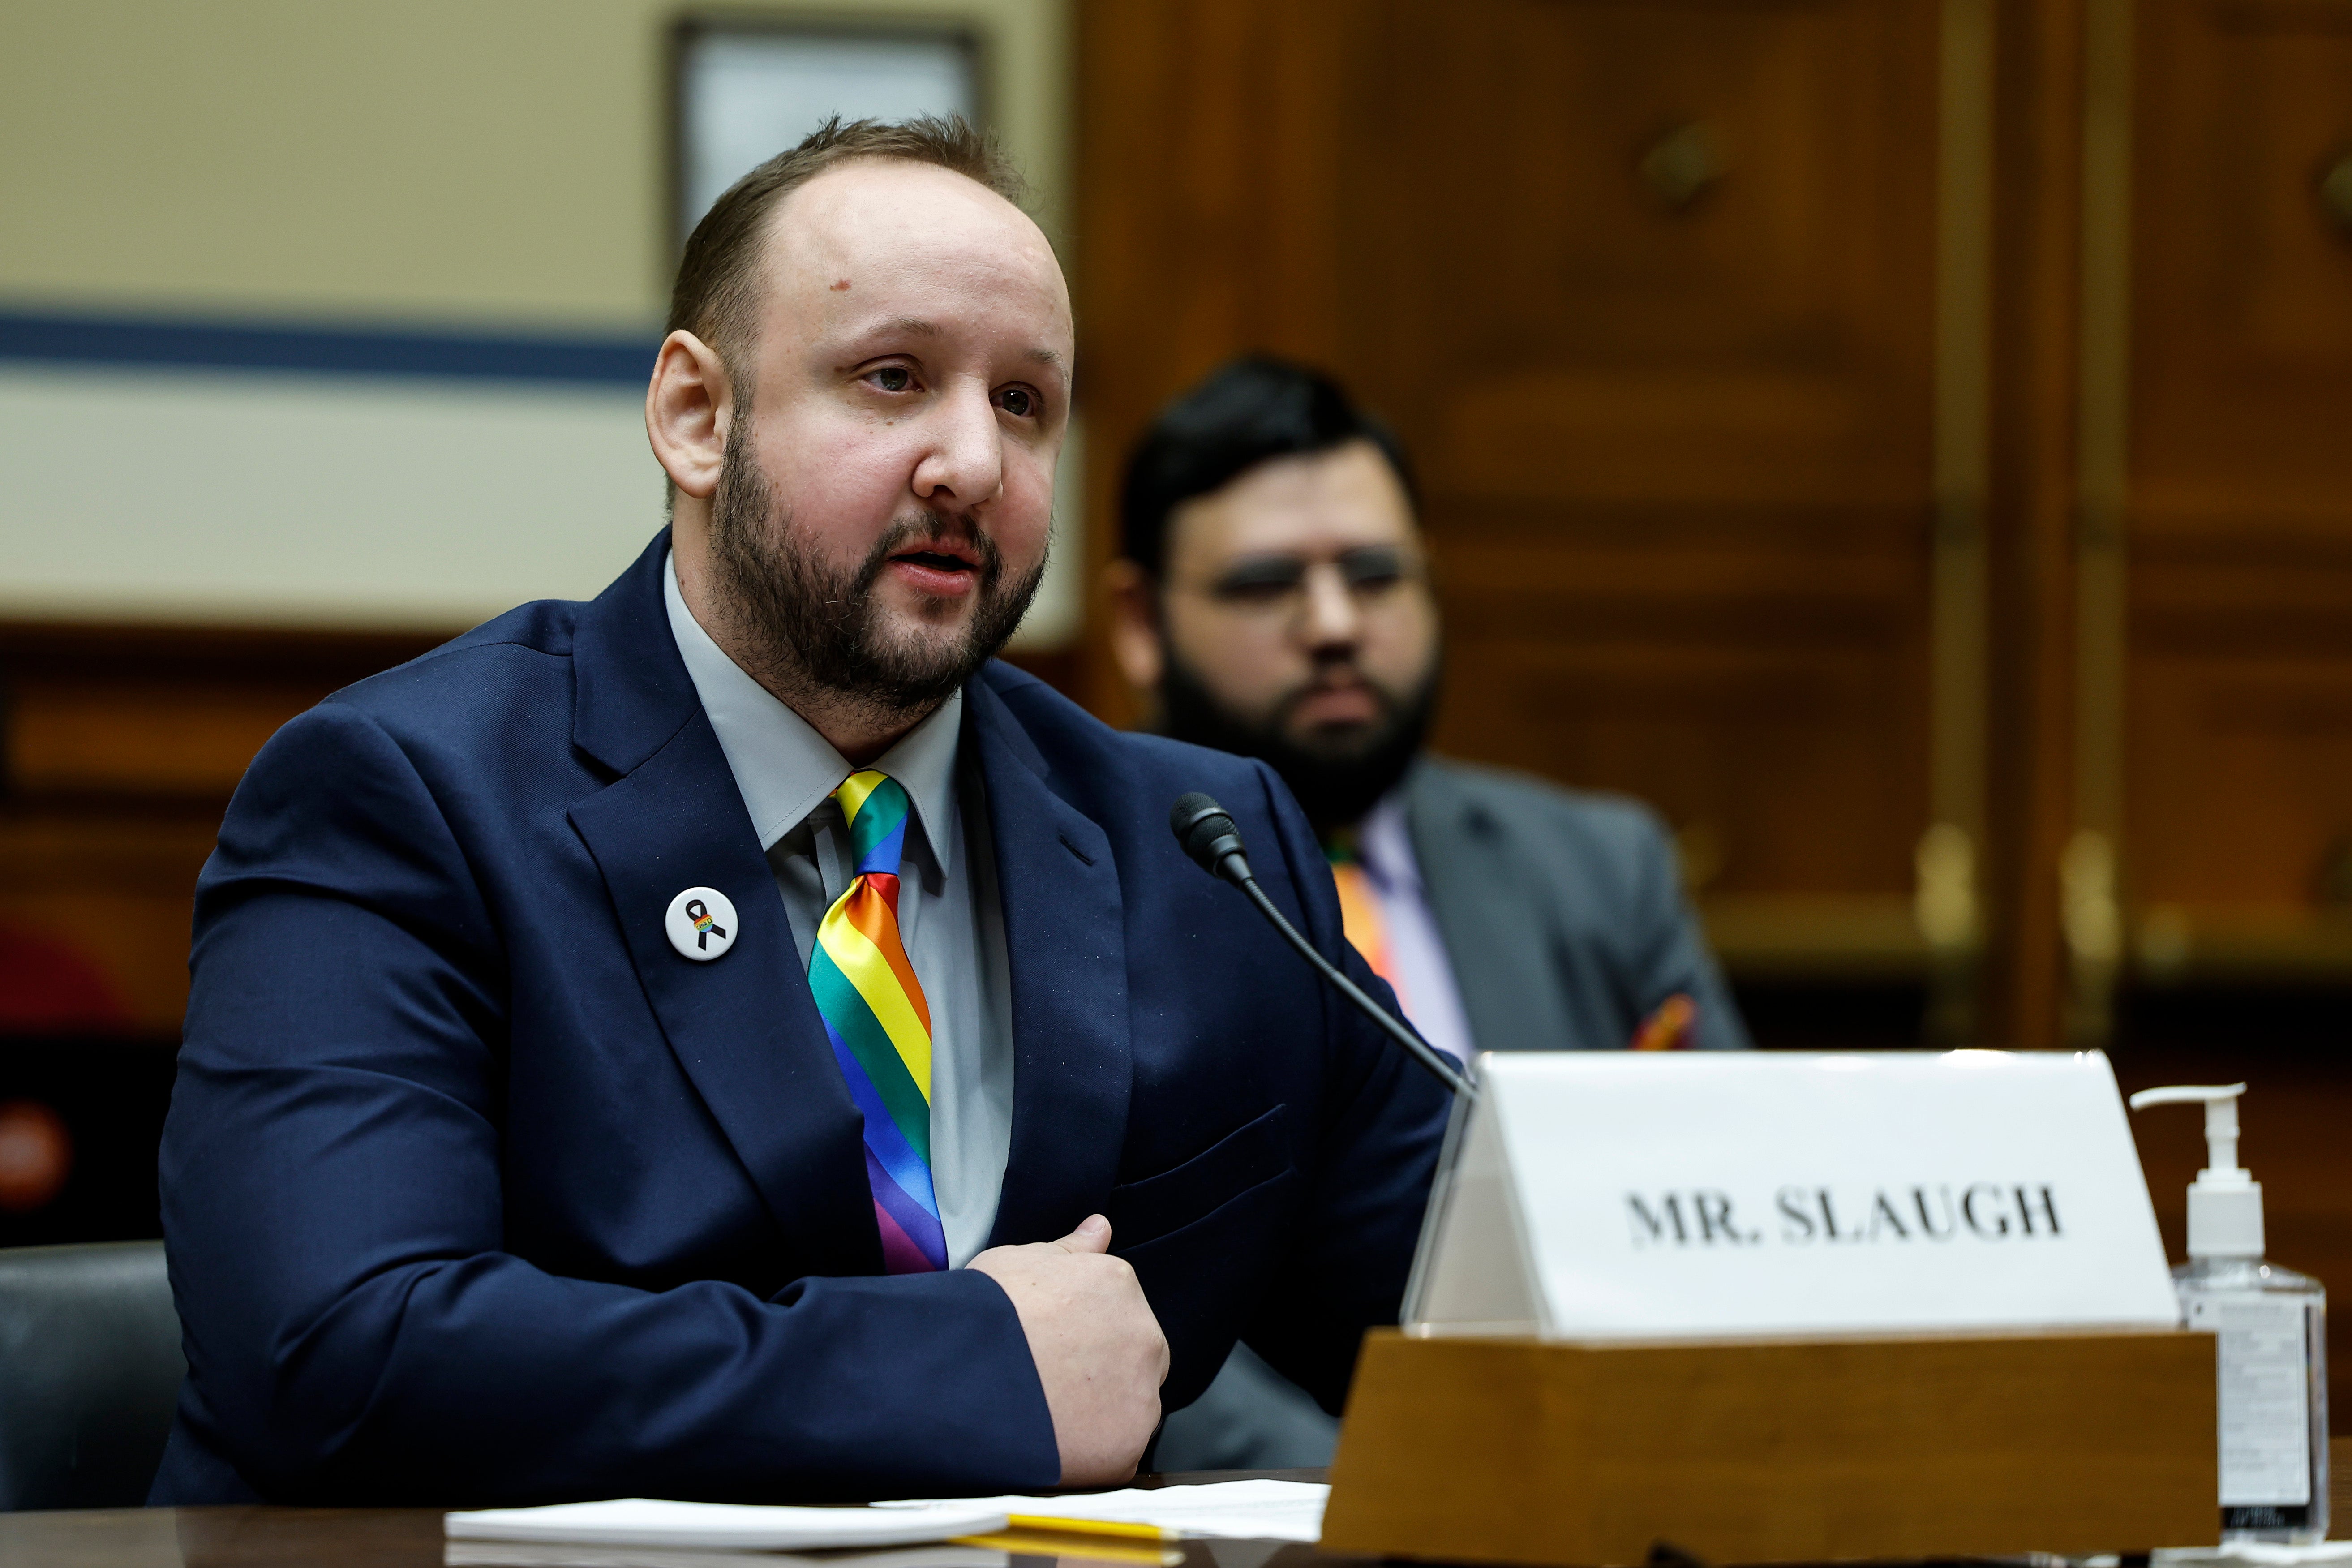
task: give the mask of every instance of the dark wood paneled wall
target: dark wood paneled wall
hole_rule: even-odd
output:
[[[1,1032],[102,1030],[175,1038],[184,1007],[193,888],[230,795],[248,762],[278,725],[341,686],[412,657],[439,639],[420,636],[330,635],[215,629],[13,624],[0,626],[0,878]]]
[[[1420,464],[1450,655],[1438,742],[1448,750],[1651,800],[1681,829],[1715,913],[1759,960],[1811,949],[1838,963],[1926,956],[1912,918],[1915,851],[1929,824],[1940,11],[1936,0],[1839,0],[1729,5],[1694,0],[1496,0],[1438,8],[1399,3],[1259,6],[1234,0],[1120,0],[1080,8],[1080,299],[1097,549],[1108,551],[1117,460],[1161,402],[1232,353],[1269,348],[1332,368],[1399,427]],[[1099,647],[1087,691],[1101,710],[1129,710]]]
[[[1934,5],[1871,0],[1801,5],[1526,4],[1394,8],[1350,149],[1360,190],[1346,254],[1386,261],[1350,268],[1363,291],[1349,366],[1419,453],[1450,631],[1451,679],[1440,743],[1552,775],[1640,794],[1711,844],[1710,892],[1908,893],[1913,848],[1928,820],[1927,742],[1936,37]]]
[[[2133,180],[2134,294],[2126,543],[2130,570],[2128,688],[2123,692],[2129,895],[2143,915],[2141,954],[2161,965],[2221,955],[2268,924],[2288,937],[2298,915],[2308,945],[2351,945],[2352,867],[2352,5],[2331,0],[2148,0],[2138,8]]]
[[[1649,798],[1684,832],[1704,904],[1734,965],[1958,975],[1982,1039],[2032,1047],[2103,1038],[2113,988],[2212,979],[2352,980],[2352,0],[1467,0],[1456,5],[1098,0],[1080,6],[1080,278],[1097,550],[1108,550],[1116,459],[1159,404],[1232,352],[1272,348],[1332,367],[1396,423],[1421,459],[1452,658],[1439,741],[1451,750]],[[1928,826],[1962,829],[1969,957],[1942,972],[1924,924]],[[1083,688],[1106,714],[1129,709],[1097,644]],[[1981,200],[1968,147],[1982,121]]]

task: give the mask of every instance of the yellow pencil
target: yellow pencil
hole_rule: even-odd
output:
[[[1069,1517],[1013,1514],[1009,1517],[1009,1526],[1014,1529],[1083,1535],[1098,1535],[1145,1541],[1171,1541],[1182,1539],[1178,1533],[1155,1525]]]
[[[955,1538],[951,1543],[993,1549],[1022,1556],[1051,1556],[1068,1562],[1086,1560],[1130,1565],[1134,1568],[1177,1568],[1186,1560],[1181,1549],[1166,1542],[1084,1533],[1059,1529],[1035,1529],[1013,1527],[1002,1533]]]

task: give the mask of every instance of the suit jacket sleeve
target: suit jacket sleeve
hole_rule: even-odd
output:
[[[506,1026],[500,910],[488,907],[441,808],[394,737],[359,708],[332,702],[293,722],[266,748],[237,793],[199,886],[190,1011],[162,1158],[164,1221],[201,1423],[250,1485],[276,1500],[524,1501],[611,1494],[751,1499],[1031,1489],[1059,1479],[1050,1415],[1012,1304],[992,1279],[967,1270],[911,1278],[803,1279],[767,1299],[721,1280],[655,1290],[554,1273],[502,1249],[502,1037]]]
[[[1679,868],[1670,840],[1654,816],[1643,810],[1635,814],[1632,931],[1637,932],[1631,965],[1643,1016],[1676,993],[1689,995],[1697,1007],[1697,1046],[1712,1049],[1746,1049],[1750,1044],[1738,1009],[1698,928],[1696,918],[1683,892]]]
[[[1343,1405],[1364,1330],[1397,1322],[1452,1096],[1387,1036],[1320,980],[1305,976],[1323,1000],[1327,1092],[1307,1198],[1279,1268],[1244,1337],[1258,1353],[1335,1415]],[[1329,868],[1303,814],[1270,770],[1256,763],[1276,826],[1276,854],[1252,857],[1258,879],[1317,948],[1388,1010],[1401,1016],[1391,991],[1346,940]]]

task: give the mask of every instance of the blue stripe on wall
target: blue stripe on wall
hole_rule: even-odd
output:
[[[212,322],[0,310],[0,361],[152,367],[229,369],[344,375],[518,381],[644,388],[649,376],[658,339],[504,335],[385,330],[317,329],[272,324]]]

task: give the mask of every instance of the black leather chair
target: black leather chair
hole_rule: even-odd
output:
[[[184,1369],[180,1332],[160,1241],[0,1249],[0,1510],[124,1507],[143,1504],[161,1458]]]

